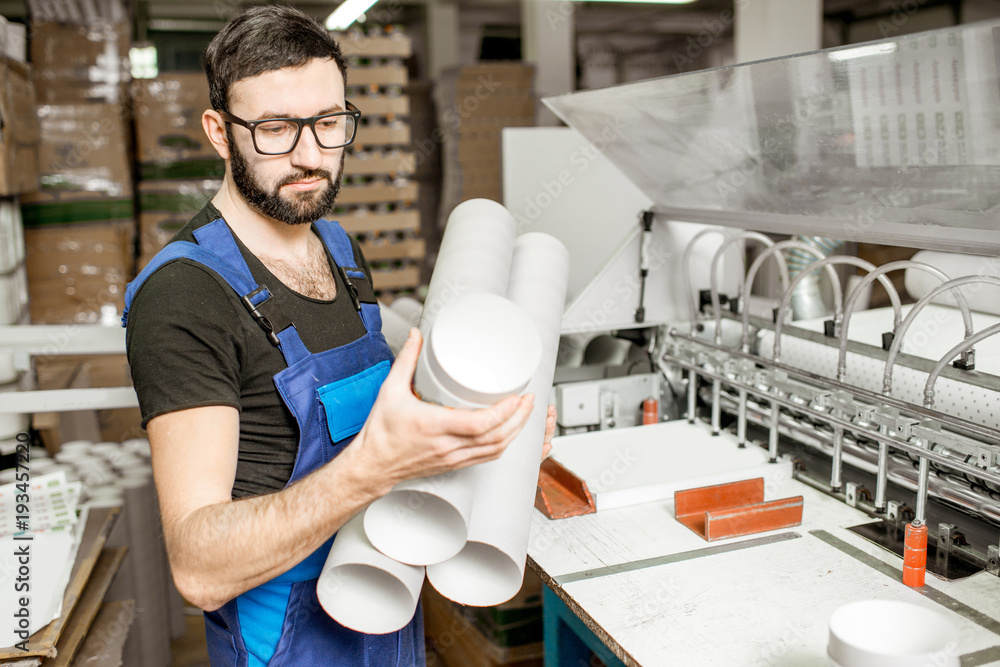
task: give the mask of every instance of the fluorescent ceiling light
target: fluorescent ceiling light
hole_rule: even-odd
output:
[[[592,0],[590,1],[611,2],[645,3],[662,4],[687,4],[697,1],[695,0]],[[580,0],[564,0],[569,1],[577,2]]]
[[[335,11],[328,16],[325,22],[325,28],[328,30],[342,30],[347,28],[352,24],[372,6],[378,0],[345,0]]]
[[[836,51],[829,53],[829,59],[833,61],[843,61],[862,57],[887,54],[895,52],[898,48],[898,44],[893,41],[888,43],[876,44],[854,48]]]

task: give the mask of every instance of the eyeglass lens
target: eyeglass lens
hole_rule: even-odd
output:
[[[296,141],[299,125],[295,121],[275,120],[257,124],[254,129],[255,139],[258,150],[267,153],[283,153],[291,151]],[[355,120],[353,116],[344,114],[328,116],[319,118],[312,124],[317,142],[322,148],[336,148],[346,145],[353,138],[355,130]]]

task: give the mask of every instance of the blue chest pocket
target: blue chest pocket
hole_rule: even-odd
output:
[[[329,433],[334,444],[358,433],[368,416],[381,386],[388,374],[391,365],[390,361],[383,361],[354,375],[323,386],[316,391],[325,409]]]

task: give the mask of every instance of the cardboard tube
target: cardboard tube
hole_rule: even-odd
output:
[[[424,400],[455,408],[474,408],[485,407],[507,396],[524,391],[537,368],[542,352],[536,326],[524,310],[502,297],[485,293],[463,295],[443,309],[436,319],[421,352],[414,378],[414,390]],[[467,541],[468,522],[472,512],[475,482],[471,468],[424,479],[411,480],[398,485],[388,494],[372,503],[365,515],[364,526],[369,540],[383,553],[403,563],[426,566],[455,556]]]
[[[365,535],[361,513],[341,528],[337,534],[317,584],[317,595],[321,605],[329,616],[345,627],[369,634],[383,634],[400,630],[414,617],[425,573],[424,568],[402,564],[384,555],[374,548]]]
[[[438,314],[450,303],[464,294],[488,293],[503,297],[506,293],[516,229],[514,218],[502,205],[487,199],[473,199],[462,203],[453,210],[448,220],[420,318],[419,327],[426,338]]]
[[[480,606],[495,605],[507,601],[517,593],[522,584],[547,412],[547,400],[552,386],[569,273],[569,252],[562,243],[547,234],[529,233],[518,238],[515,245],[508,294],[510,300],[524,309],[533,320],[541,336],[542,358],[526,390],[536,396],[535,406],[527,424],[500,459],[473,467],[475,496],[466,545],[454,558],[427,567],[428,579],[442,595],[462,604]]]

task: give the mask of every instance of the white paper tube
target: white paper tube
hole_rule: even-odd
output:
[[[913,261],[929,264],[940,270],[952,279],[972,275],[1000,277],[1000,259],[993,257],[935,251],[921,250],[912,257]],[[979,312],[1000,315],[1000,301],[997,288],[981,284],[973,284],[945,293],[934,299],[934,303],[950,306],[956,305],[955,295],[959,293],[964,294],[971,309]],[[910,296],[915,299],[920,299],[942,283],[939,279],[925,271],[905,268],[905,287]]]
[[[403,297],[395,298],[389,308],[408,322],[409,326],[414,327],[419,325],[423,304],[412,297]]]
[[[443,308],[463,294],[486,293],[502,296],[506,294],[516,228],[514,218],[502,205],[487,199],[473,199],[462,203],[454,209],[449,217],[428,289],[427,297],[421,312],[419,327],[426,338],[434,321]]]
[[[414,617],[425,573],[424,568],[402,564],[384,555],[374,548],[365,535],[362,515],[359,514],[341,528],[337,534],[317,584],[317,595],[320,603],[329,616],[344,626],[357,631],[372,634],[383,634],[400,630]]]
[[[410,329],[413,325],[401,315],[395,311],[390,307],[386,306],[380,302],[379,306],[382,322],[382,333],[388,344],[393,355],[398,355],[409,334]]]
[[[535,324],[524,310],[504,298],[490,294],[465,294],[444,308],[436,319],[421,352],[414,379],[414,389],[424,400],[455,408],[485,407],[507,396],[522,392],[533,376],[541,357],[541,344]],[[369,540],[383,553],[401,562],[413,565],[427,565],[443,561],[457,554],[466,542],[473,501],[472,468],[423,479],[411,480],[398,485],[388,494],[372,503],[365,514],[364,525]]]
[[[428,579],[442,595],[462,604],[483,606],[500,604],[512,598],[522,585],[533,505],[544,436],[548,397],[552,386],[569,273],[569,252],[555,237],[540,233],[529,233],[518,238],[515,245],[508,295],[510,300],[524,309],[534,321],[541,336],[542,359],[526,391],[536,395],[536,403],[527,424],[500,459],[470,468],[474,475],[475,502],[469,524],[468,542],[459,554],[447,561],[427,567]]]

